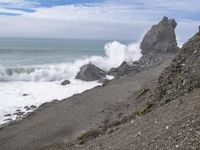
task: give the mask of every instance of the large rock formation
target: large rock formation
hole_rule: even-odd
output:
[[[175,29],[177,25],[176,21],[173,19],[169,19],[166,17],[164,17],[162,21],[160,21],[157,25],[153,25],[152,28],[148,31],[144,37],[140,47],[141,47],[142,51],[143,54],[147,54],[151,52],[156,52],[160,53],[167,52],[177,52],[178,49],[177,44],[175,32]]]
[[[102,70],[94,65],[90,64],[89,64],[82,66],[80,69],[80,70],[76,76],[76,79],[79,79],[85,81],[92,81],[99,80],[106,77],[106,73]]]
[[[157,99],[157,100],[161,100],[165,102],[167,102],[186,93],[188,93],[196,88],[200,88],[200,31],[195,35],[186,43],[185,43],[180,51],[172,62],[170,66],[165,69],[161,75],[158,82],[157,95],[156,93]]]

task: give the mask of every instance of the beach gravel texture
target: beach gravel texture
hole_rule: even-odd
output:
[[[127,150],[152,150],[169,149],[175,150],[177,149],[196,150],[200,149],[200,101],[199,78],[200,31],[195,36],[190,39],[176,55],[172,53],[157,54],[155,57],[161,59],[156,64],[149,67],[145,67],[138,72],[110,81],[104,86],[94,88],[78,95],[75,95],[60,102],[56,101],[50,103],[46,103],[42,105],[32,114],[24,118],[23,120],[0,129],[0,149],[13,150],[70,150]],[[154,53],[147,55],[142,59],[152,57]],[[175,26],[173,20],[166,19]],[[145,60],[143,64],[148,64]]]
[[[81,146],[75,146],[70,149],[74,150],[83,149],[87,150],[96,149],[129,150],[136,150],[140,149],[149,150],[171,149],[174,150],[178,149],[189,150],[196,150],[200,149],[200,107],[199,72],[200,36],[200,32],[199,32],[191,38],[182,48],[170,65],[164,70],[159,78],[157,87],[153,90],[149,97],[140,94],[139,97],[142,101],[148,101],[140,110],[135,117],[125,123],[119,124],[116,126],[112,126],[114,132],[110,133],[106,132],[105,134],[87,142]]]
[[[4,128],[0,131],[0,149],[13,150],[34,150],[42,148],[49,145],[53,143],[67,143],[70,141],[75,139],[88,130],[97,128],[103,124],[106,119],[110,116],[115,109],[115,105],[116,105],[125,101],[137,91],[146,86],[150,82],[157,79],[163,69],[168,66],[174,55],[165,55],[163,59],[162,63],[158,65],[138,73],[134,75],[125,77],[120,79],[109,82],[106,86],[102,87],[98,87],[78,95],[73,96],[60,102],[55,101],[55,102],[43,104],[31,115],[19,122],[11,125]]]

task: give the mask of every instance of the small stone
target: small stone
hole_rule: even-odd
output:
[[[166,129],[169,129],[169,126],[166,126]]]
[[[14,115],[21,116],[26,112],[17,112],[12,115]]]
[[[5,114],[4,117],[8,117],[12,115],[10,114]]]
[[[31,104],[30,109],[32,109],[32,110],[37,108],[37,106],[33,105],[32,106]]]
[[[4,119],[3,121],[7,122],[8,120],[9,122],[13,120],[9,118],[10,119]]]
[[[68,80],[66,80],[62,82],[62,83],[60,84],[64,86],[69,84],[72,83]]]
[[[28,96],[29,94],[24,93],[22,96]]]
[[[25,111],[29,111],[30,109],[30,107],[26,106],[23,108],[27,110]]]

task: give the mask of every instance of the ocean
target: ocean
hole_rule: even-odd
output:
[[[92,88],[101,84],[96,81],[90,82],[85,82],[80,80],[76,80],[75,77],[82,65],[91,63],[106,71],[113,67],[117,67],[124,61],[130,62],[137,61],[141,56],[141,51],[137,43],[133,43],[126,41],[114,42],[95,40],[80,40],[58,39],[34,39],[12,38],[0,38],[0,125],[11,120],[9,119],[15,120],[17,116],[15,114],[17,110],[27,113],[28,111],[23,107],[34,105],[38,107],[42,104],[54,100],[61,100],[63,99]],[[71,84],[64,86],[60,83],[65,80],[70,80]]]

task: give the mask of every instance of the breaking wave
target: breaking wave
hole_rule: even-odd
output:
[[[59,81],[67,79],[74,79],[81,66],[86,64],[91,63],[106,71],[108,71],[110,68],[117,67],[124,61],[128,62],[126,63],[131,63],[135,61],[138,61],[142,55],[138,43],[135,43],[127,45],[122,44],[116,41],[105,44],[105,56],[93,56],[85,58],[78,60],[73,63],[68,63],[56,64],[48,65],[32,66],[28,66],[16,67],[10,68],[0,67],[0,81],[36,81],[34,82],[41,81]]]

